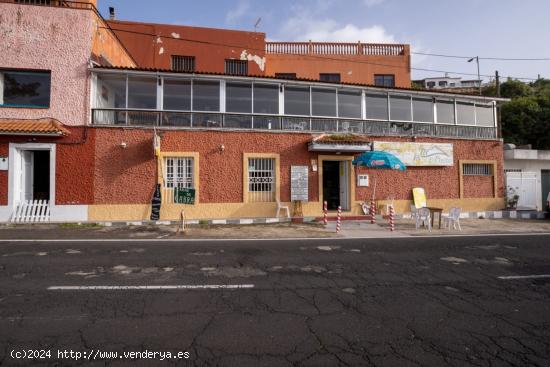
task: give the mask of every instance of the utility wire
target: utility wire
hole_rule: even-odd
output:
[[[167,39],[179,41],[190,42],[217,46],[242,48],[242,45],[236,45],[218,42],[204,41],[192,39],[180,38],[175,38],[171,36],[167,36],[156,34],[115,28],[99,27],[100,28],[109,29],[118,32],[122,32],[145,36],[156,38]],[[478,76],[477,73],[470,73],[442,70],[414,67],[410,67],[411,70],[433,72],[444,74],[444,73],[469,76]],[[357,60],[346,60],[346,62],[396,68],[400,68],[402,66]],[[295,54],[305,57],[323,60],[342,61],[341,58],[328,57],[311,54]],[[539,79],[535,78],[523,77],[506,76],[502,76],[502,78],[509,78],[521,80],[535,81]],[[246,49],[261,52],[265,52],[265,49],[261,49],[250,47]],[[480,74],[479,75],[480,76],[491,78],[495,76],[494,75]]]
[[[479,59],[482,60],[508,61],[550,61],[550,58],[512,58],[490,57],[481,57],[480,55]],[[472,56],[461,56],[455,55],[437,54],[433,53],[415,52],[411,52],[411,54],[439,57],[449,58],[468,59],[472,58]]]

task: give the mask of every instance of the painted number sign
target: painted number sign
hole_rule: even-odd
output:
[[[298,200],[308,202],[308,166],[291,166],[291,201],[298,201]]]
[[[193,205],[195,202],[195,189],[181,188],[177,188],[177,186],[174,190],[174,203],[181,204],[188,204]]]

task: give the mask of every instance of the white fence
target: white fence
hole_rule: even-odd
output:
[[[11,219],[11,222],[20,223],[27,222],[46,222],[50,220],[50,208],[48,200],[26,200],[17,204]]]
[[[519,209],[537,209],[537,174],[534,172],[506,172],[506,185],[509,194],[513,195],[515,192],[519,197],[517,207]]]

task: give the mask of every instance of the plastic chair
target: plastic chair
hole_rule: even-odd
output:
[[[427,224],[430,233],[432,229],[431,224],[431,220],[430,210],[426,208],[419,208],[417,212],[416,221],[416,230],[418,230],[421,224]]]
[[[411,204],[410,207],[411,214],[411,218],[413,221],[416,220],[416,219],[418,215],[418,210],[414,204]]]
[[[451,207],[448,215],[443,215],[442,218],[444,221],[444,227],[448,227],[449,232],[451,228],[451,224],[456,231],[457,227],[461,232],[460,219],[461,208]]]
[[[276,217],[278,218],[281,210],[285,210],[287,218],[290,218],[290,211],[288,206],[283,206],[280,201],[279,199],[276,200],[277,206]]]

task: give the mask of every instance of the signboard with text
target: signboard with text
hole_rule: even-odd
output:
[[[175,189],[174,187],[174,203],[179,204],[186,204],[191,205],[195,204],[195,189],[181,188],[176,187]]]
[[[387,152],[392,154],[399,158],[406,166],[453,166],[454,162],[453,153],[453,144],[439,143],[423,143],[401,142],[374,142],[374,150]]]
[[[297,200],[308,202],[308,178],[309,166],[291,166],[291,201],[299,201]]]

